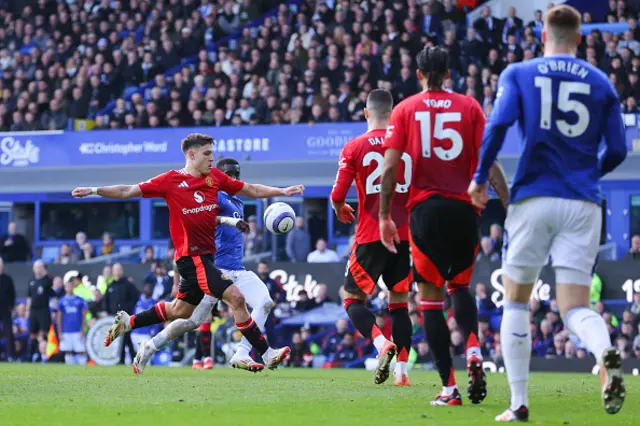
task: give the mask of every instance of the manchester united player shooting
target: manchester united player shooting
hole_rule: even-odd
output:
[[[396,377],[395,385],[408,386],[407,363],[411,345],[412,326],[408,312],[408,293],[411,284],[408,236],[408,212],[406,207],[411,174],[411,158],[404,156],[404,183],[397,184],[392,215],[399,228],[400,240],[397,254],[389,253],[380,242],[378,215],[380,199],[380,179],[384,150],[383,146],[386,129],[393,105],[392,93],[379,89],[372,91],[368,97],[364,113],[368,123],[368,131],[345,145],[341,154],[336,182],[331,195],[332,205],[340,222],[351,223],[355,219],[352,208],[344,201],[354,178],[358,194],[359,214],[355,237],[356,241],[348,263],[348,271],[344,288],[346,292],[344,302],[345,308],[353,324],[364,337],[372,339],[378,352],[378,366],[373,377],[376,384],[384,383],[389,375],[389,364],[397,352]],[[374,314],[364,306],[365,298],[373,292],[381,275],[389,291],[389,309],[392,320],[393,343],[387,340],[376,325]]]
[[[485,120],[481,107],[476,100],[470,97],[445,91],[443,87],[445,79],[449,78],[448,52],[440,48],[426,48],[417,57],[418,70],[417,74],[424,91],[405,100],[394,109],[385,139],[385,151],[380,206],[380,239],[392,254],[400,250],[401,235],[392,213],[392,197],[396,196],[397,168],[404,156],[408,154],[413,165],[413,174],[409,191],[410,227],[410,240],[414,279],[418,283],[426,333],[443,385],[442,390],[430,404],[435,405],[461,405],[461,398],[456,385],[449,348],[450,335],[443,313],[443,288],[445,284],[453,302],[454,315],[467,341],[467,363],[469,378],[468,397],[474,403],[480,403],[486,397],[486,379],[482,367],[482,357],[477,336],[478,322],[475,300],[468,291],[479,242],[478,213],[471,204],[467,190],[477,163]],[[508,199],[508,189],[502,169],[494,164],[492,168],[491,181],[505,206]]]
[[[231,178],[212,166],[213,158],[213,137],[195,133],[187,136],[182,142],[182,150],[186,158],[184,169],[170,171],[137,185],[119,185],[94,188],[80,187],[73,190],[72,195],[76,197],[95,195],[113,199],[125,200],[137,197],[163,197],[167,203],[170,214],[170,234],[175,246],[175,257],[181,280],[177,298],[171,303],[162,302],[139,314],[130,316],[125,312],[118,313],[105,341],[107,346],[115,339],[129,330],[179,318],[189,318],[204,295],[222,299],[232,311],[238,328],[247,339],[261,354],[269,367],[273,368],[283,361],[289,352],[288,348],[272,349],[248,312],[244,297],[239,290],[214,264],[216,222],[219,209],[217,202],[219,189],[230,194],[239,194],[253,198],[265,198],[277,196],[289,196],[303,193],[304,187],[300,185],[282,189],[256,184],[250,184]],[[204,320],[207,312],[200,316]]]
[[[219,215],[217,219],[222,226],[216,228],[216,246],[215,263],[227,277],[231,279],[245,297],[248,304],[252,309],[251,316],[256,324],[263,329],[268,316],[274,305],[267,288],[255,273],[246,270],[243,263],[244,231],[248,230],[249,225],[244,221],[244,203],[238,198],[228,194],[223,191],[219,191],[218,200],[220,207]],[[140,345],[133,363],[134,368],[140,375],[152,357],[161,347],[170,341],[198,327],[200,312],[210,312],[217,302],[215,298],[204,296],[195,310],[191,318],[175,320],[150,340]],[[262,365],[254,361],[250,356],[251,346],[247,339],[243,338],[229,364],[233,367],[255,372],[263,369]],[[229,158],[218,160],[217,168],[222,171],[228,176],[236,179],[240,179],[240,165],[236,160]],[[210,347],[210,325],[203,324],[200,332],[209,333],[209,340],[204,344]],[[205,346],[204,351],[209,348]]]

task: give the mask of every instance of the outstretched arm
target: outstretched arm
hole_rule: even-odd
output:
[[[291,196],[299,194],[302,195],[304,191],[304,185],[297,185],[284,188],[280,188],[258,184],[251,184],[245,182],[242,188],[238,193],[251,198],[268,198],[278,196]]]
[[[91,195],[97,195],[111,199],[126,200],[138,197],[142,197],[143,193],[139,185],[118,185],[99,187],[79,187],[74,189],[72,192],[73,197],[82,198]]]
[[[217,216],[216,220],[217,224],[230,226],[234,227],[243,233],[249,231],[249,224],[244,220],[240,218],[236,218],[223,216]]]

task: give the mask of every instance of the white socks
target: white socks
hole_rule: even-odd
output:
[[[394,371],[395,373],[395,377],[400,378],[408,373],[408,363],[406,362],[396,362]]]
[[[384,347],[384,346],[387,341],[387,339],[383,336],[385,335],[380,334],[373,339],[373,343],[378,353],[380,353]]]
[[[150,348],[155,352],[167,343],[176,338],[192,330],[196,329],[198,325],[190,319],[177,319],[172,322],[159,333],[155,335],[149,343]]]
[[[441,396],[445,397],[449,396],[457,389],[457,385],[454,385],[450,386],[443,386],[441,393]]]
[[[601,361],[604,350],[612,346],[609,333],[605,321],[600,315],[586,307],[576,307],[567,312],[564,319],[567,326],[570,331],[577,335],[580,340],[596,358],[599,363]]]
[[[158,351],[159,349],[155,344],[153,340],[154,339],[150,340],[147,343],[148,346],[154,353]]]
[[[523,405],[528,407],[528,389],[529,368],[532,346],[532,339],[530,333],[528,304],[509,301],[507,300],[504,306],[504,312],[501,324],[500,332],[504,362],[511,391],[511,403],[510,408],[515,411]]]

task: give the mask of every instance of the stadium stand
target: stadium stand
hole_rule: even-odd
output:
[[[205,125],[215,126],[265,123],[334,122],[362,120],[361,108],[367,93],[376,86],[391,88],[397,101],[416,91],[414,56],[425,44],[443,44],[453,53],[451,89],[474,96],[490,112],[498,75],[507,64],[539,56],[542,46],[536,35],[542,16],[518,17],[515,9],[504,20],[492,17],[490,8],[482,10],[482,17],[467,25],[464,7],[455,7],[451,0],[425,2],[396,0],[387,2],[313,1],[269,2],[192,0],[188,1],[97,1],[55,2],[42,0],[13,11],[4,6],[0,34],[0,64],[3,99],[0,115],[0,129],[16,131],[65,129],[70,119],[89,119],[96,128],[132,128]],[[579,54],[608,73],[619,91],[627,112],[637,112],[639,47],[636,11],[626,6],[606,15],[607,22],[624,22],[611,33],[599,26],[586,35]],[[587,12],[585,22],[593,20]]]

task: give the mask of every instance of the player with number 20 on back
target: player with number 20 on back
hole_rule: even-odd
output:
[[[380,242],[378,219],[380,199],[380,179],[384,156],[384,136],[393,105],[392,93],[382,89],[376,89],[369,94],[364,112],[368,125],[368,131],[348,142],[342,150],[335,184],[331,194],[332,205],[339,220],[344,223],[350,223],[354,220],[353,209],[344,202],[348,191],[355,178],[358,198],[358,220],[355,237],[355,243],[348,263],[344,288],[346,292],[344,302],[345,308],[353,324],[364,337],[372,340],[378,352],[378,364],[374,376],[375,383],[380,384],[387,380],[389,373],[389,364],[397,352],[397,361],[395,369],[395,384],[400,387],[409,385],[407,364],[411,345],[412,326],[408,311],[408,294],[411,282],[408,236],[408,212],[406,207],[412,168],[412,160],[406,153],[403,157],[403,182],[398,183],[392,210],[394,220],[398,223],[401,241],[396,254],[388,252]],[[374,314],[363,305],[367,296],[374,291],[381,275],[389,291],[389,309],[392,320],[393,343],[385,338],[376,324]]]
[[[507,129],[516,121],[523,133],[523,146],[513,184],[506,222],[502,278],[506,293],[501,330],[503,356],[511,391],[511,403],[507,410],[495,418],[498,422],[527,421],[529,416],[527,389],[531,344],[528,301],[541,269],[551,257],[556,277],[556,295],[560,312],[565,324],[593,354],[600,365],[604,407],[610,415],[619,411],[625,398],[620,352],[612,345],[607,327],[602,317],[590,309],[590,288],[593,268],[599,247],[602,218],[598,180],[616,168],[625,158],[627,150],[618,96],[615,89],[602,71],[575,56],[581,37],[579,11],[567,5],[560,5],[546,11],[542,39],[545,44],[544,57],[509,66],[500,76],[496,102],[485,131],[479,164],[469,191],[476,205],[484,208],[487,196],[487,172],[502,146]],[[606,147],[599,155],[599,146],[604,136]]]
[[[410,229],[410,242],[414,279],[418,283],[427,341],[432,350],[443,388],[431,405],[461,405],[462,401],[456,385],[450,352],[450,334],[443,314],[444,284],[453,302],[454,316],[465,338],[469,379],[468,396],[472,403],[479,403],[486,397],[486,379],[482,367],[482,357],[479,346],[477,309],[475,301],[468,291],[479,243],[478,212],[472,205],[467,190],[477,164],[485,121],[483,112],[476,99],[443,90],[444,81],[449,77],[449,60],[447,50],[436,48],[424,48],[417,57],[418,75],[424,91],[403,101],[393,111],[385,138],[385,150],[380,207],[380,235],[382,243],[392,252],[396,252],[401,238],[391,211],[396,186],[397,168],[407,154],[411,158],[413,170],[409,191]],[[492,183],[504,205],[508,199],[508,189],[505,176],[500,166],[493,164],[491,176]]]

